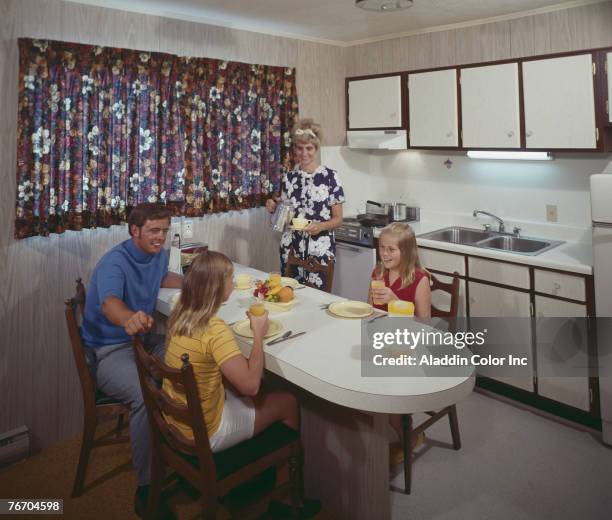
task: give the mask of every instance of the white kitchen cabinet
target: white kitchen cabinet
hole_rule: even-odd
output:
[[[597,148],[592,59],[591,53],[571,56],[522,62],[526,144],[527,148],[550,149],[592,149]]]
[[[465,275],[465,263],[464,256],[462,255],[450,253],[424,248],[418,248],[421,265],[426,268],[451,274],[456,272],[460,275]]]
[[[571,318],[587,318],[586,305],[582,305],[540,296],[535,297],[536,316],[536,355],[538,371],[538,394],[586,411],[590,409],[589,377],[579,372],[583,369],[571,367],[588,367],[588,340],[585,320],[575,320]]]
[[[473,320],[473,318],[487,318],[495,319],[488,322],[485,344],[479,352],[482,356],[490,354],[495,357],[507,359],[508,355],[527,358],[527,367],[512,367],[512,376],[499,376],[499,369],[495,367],[477,367],[477,374],[529,391],[534,391],[533,379],[534,371],[530,317],[531,313],[529,293],[468,281],[470,323],[472,327],[476,324],[479,330],[481,324],[486,326],[487,320]],[[478,332],[473,327],[472,332]]]
[[[612,123],[612,52],[608,52],[606,56],[607,80],[608,93],[607,97],[608,105],[607,103],[608,113],[608,121]]]
[[[446,69],[438,71],[408,74],[409,147],[458,147],[457,73],[456,69]]]
[[[530,285],[529,268],[526,266],[496,261],[475,257],[469,257],[468,261],[469,275],[471,279],[483,280],[506,285],[517,288],[529,289]]]
[[[402,126],[401,81],[401,75],[358,80],[348,80],[348,119],[349,129],[370,128],[398,128]]]
[[[586,282],[584,277],[570,274],[561,273],[554,271],[547,271],[536,269],[534,271],[534,288],[536,292],[544,293],[554,296],[571,299],[583,302],[586,301]]]
[[[518,77],[518,63],[508,63],[497,65],[465,68],[460,71],[462,132],[462,144],[464,148],[520,148],[519,82]]]

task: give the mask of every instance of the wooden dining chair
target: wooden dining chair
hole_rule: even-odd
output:
[[[265,506],[270,499],[290,495],[293,515],[297,518],[301,499],[301,458],[302,450],[299,433],[279,422],[274,424],[253,438],[220,452],[212,453],[202,412],[201,403],[193,370],[187,352],[181,356],[182,365],[180,369],[170,368],[162,361],[146,352],[139,337],[134,337],[134,344],[138,372],[149,420],[153,443],[153,463],[147,517],[154,518],[154,512],[158,510],[162,483],[166,468],[170,468],[197,489],[201,493],[202,519],[216,519],[220,500],[238,485],[247,482],[273,466],[289,469],[289,481],[281,484],[269,492],[248,509],[230,512],[234,518],[259,517],[265,510]],[[184,389],[187,403],[182,403],[174,399],[155,382],[161,377]],[[194,433],[194,439],[190,440],[166,420],[167,415],[191,427]]]
[[[319,287],[305,280],[302,284],[330,293],[332,289],[335,260],[333,260],[328,264],[321,264],[315,257],[309,256],[304,259],[299,258],[294,254],[294,250],[290,249],[284,275],[291,278],[295,276],[295,271],[300,267],[309,272],[315,272],[325,274],[325,284],[323,287]]]
[[[430,417],[418,425],[414,427],[412,414],[402,414],[402,438],[404,454],[404,494],[411,494],[411,482],[412,458],[414,446],[419,435],[436,422],[444,417],[448,416],[453,444],[453,448],[458,451],[461,447],[461,443],[456,405],[452,404],[437,412],[431,411],[425,413]],[[455,331],[454,321],[457,317],[459,301],[459,288],[460,282],[458,273],[454,271],[452,283],[443,283],[430,272],[430,283],[431,291],[442,291],[449,294],[450,302],[448,310],[438,308],[433,305],[431,307],[431,316],[446,318],[449,323],[449,331]]]
[[[79,324],[84,313],[86,294],[81,278],[77,278],[76,283],[76,295],[65,301],[65,316],[74,359],[81,385],[83,404],[83,436],[77,469],[72,491],[72,497],[79,497],[82,493],[88,463],[91,451],[100,446],[129,442],[129,437],[123,434],[123,430],[126,426],[129,411],[125,406],[96,389],[95,383],[86,360],[82,341],[79,329]],[[112,419],[116,417],[117,423],[115,428],[96,438],[96,430],[100,418]]]

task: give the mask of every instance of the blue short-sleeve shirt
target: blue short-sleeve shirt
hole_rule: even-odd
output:
[[[107,252],[100,260],[95,268],[90,281],[81,333],[84,343],[91,347],[97,347],[123,343],[132,341],[123,328],[112,323],[104,316],[101,310],[102,304],[107,296],[114,296],[120,299],[133,311],[143,311],[150,315],[154,311],[160,286],[168,271],[168,257],[166,251],[162,250],[154,255],[143,252],[135,246],[132,240],[128,239]]]

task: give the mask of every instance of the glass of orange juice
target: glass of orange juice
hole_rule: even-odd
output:
[[[277,287],[281,285],[281,273],[279,272],[270,272],[269,277],[269,281],[270,287]]]
[[[413,302],[400,300],[390,300],[388,303],[388,312],[389,316],[396,317],[409,317],[414,316],[415,307]]]
[[[371,282],[371,288],[373,289],[384,288],[385,284],[384,279],[372,279]],[[384,300],[377,299],[374,295],[374,293],[372,293],[373,303],[376,305],[384,305]]]
[[[254,316],[262,316],[265,312],[265,307],[263,301],[258,300],[254,300],[250,305],[249,309],[249,313]]]

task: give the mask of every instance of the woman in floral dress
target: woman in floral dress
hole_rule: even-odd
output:
[[[297,122],[292,131],[292,140],[297,163],[293,170],[284,175],[281,184],[281,199],[290,201],[294,209],[294,216],[313,221],[302,231],[287,231],[282,235],[280,247],[281,270],[284,274],[290,249],[294,250],[294,255],[300,258],[313,257],[322,264],[327,265],[335,258],[335,239],[333,230],[343,223],[342,204],[345,200],[344,192],[336,171],[320,164],[318,154],[321,142],[321,127],[308,118]],[[297,271],[299,279],[320,288],[324,287],[326,281],[324,273],[304,272],[301,268]],[[271,213],[276,209],[276,201],[269,199],[266,203],[267,210]]]

